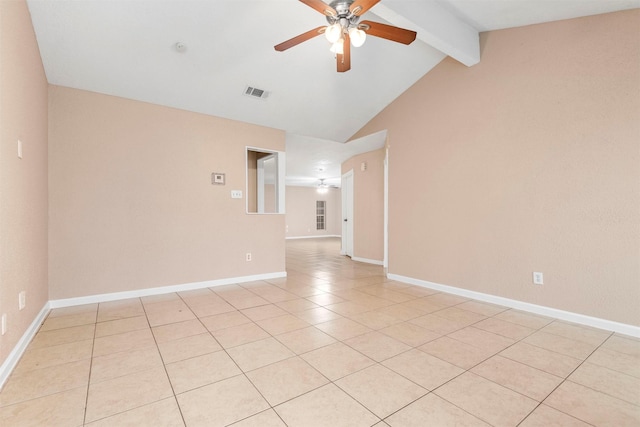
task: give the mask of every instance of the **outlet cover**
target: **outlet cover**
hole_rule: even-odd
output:
[[[246,261],[252,261],[252,254],[250,253],[246,253]]]
[[[27,292],[23,291],[19,293],[19,310],[23,310],[25,308],[26,304],[26,293]]]
[[[3,314],[1,320],[1,335],[5,335],[7,328],[7,314]]]
[[[541,272],[533,272],[533,283],[537,285],[543,285],[543,273]]]

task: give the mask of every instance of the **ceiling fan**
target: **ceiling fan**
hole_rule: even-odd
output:
[[[358,47],[363,44],[367,35],[378,37],[408,45],[415,40],[417,33],[412,31],[380,23],[368,21],[358,22],[361,15],[377,4],[381,0],[335,0],[328,4],[320,0],[298,0],[308,6],[325,15],[329,25],[315,28],[274,46],[275,50],[281,52],[319,35],[323,33],[332,45],[331,49],[336,55],[338,72],[344,72],[350,70],[350,46]]]

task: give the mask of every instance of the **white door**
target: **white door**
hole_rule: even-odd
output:
[[[354,227],[353,222],[353,177],[354,179],[353,169],[342,176],[341,184],[342,204],[342,249],[341,254],[353,257],[353,231]]]

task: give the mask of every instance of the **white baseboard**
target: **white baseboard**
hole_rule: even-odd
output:
[[[478,292],[431,282],[390,273],[386,276],[392,280],[428,288],[473,299],[503,306],[529,312],[540,315],[554,318],[588,326],[615,332],[635,337],[640,337],[640,327],[608,320],[575,313],[538,305]]]
[[[44,306],[24,333],[18,342],[0,367],[0,391],[16,366],[25,351],[27,347],[34,337],[39,329],[42,323],[48,314],[50,309],[49,302],[46,302]]]
[[[287,237],[284,239],[288,240],[303,239],[324,238],[339,238],[342,236],[340,235],[312,235],[308,236],[301,236]]]
[[[353,256],[355,257],[351,257],[352,260],[358,262],[366,263],[371,264],[383,266],[383,261],[370,259],[357,257]]]
[[[254,281],[286,277],[287,272],[275,272],[271,273],[212,280],[152,288],[141,289],[137,290],[94,295],[72,298],[53,300],[49,301],[49,307],[52,309],[80,305],[112,301],[178,292],[234,284],[244,283]]]

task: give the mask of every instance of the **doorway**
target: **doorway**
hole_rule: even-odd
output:
[[[354,227],[353,216],[353,202],[354,198],[353,189],[354,188],[353,183],[354,175],[353,170],[349,170],[346,174],[342,175],[341,185],[342,201],[342,245],[341,254],[353,257],[353,231]]]

